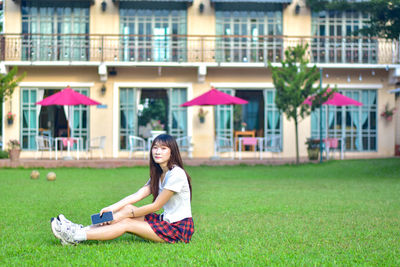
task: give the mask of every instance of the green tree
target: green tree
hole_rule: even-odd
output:
[[[400,0],[374,0],[362,1],[334,0],[307,0],[307,4],[313,11],[330,10],[335,10],[346,11],[350,10],[361,11],[370,15],[369,25],[358,31],[362,34],[366,35],[394,40],[398,40],[400,36]],[[358,32],[353,32],[354,36],[358,34]]]
[[[377,36],[382,37],[388,39],[395,40],[400,38],[400,0],[370,0],[370,1],[363,3],[363,11],[368,12],[370,16],[369,26],[361,30],[364,35]]]
[[[16,76],[18,72],[18,67],[14,66],[7,74],[0,74],[0,117],[1,123],[3,120],[2,107],[4,102],[8,99],[11,99],[14,91],[20,81],[26,76],[26,75],[25,71],[21,76],[18,77]]]
[[[308,45],[298,45],[295,47],[290,47],[285,50],[285,59],[281,62],[282,66],[280,67],[273,67],[269,61],[269,67],[272,73],[273,82],[276,89],[276,94],[275,103],[280,112],[284,113],[289,120],[293,119],[295,125],[296,151],[296,163],[299,163],[298,132],[298,123],[313,110],[321,106],[335,90],[327,92],[328,87],[322,90],[314,84],[320,79],[319,71],[315,65],[310,68],[306,65],[310,62],[306,59],[305,54],[308,48]],[[311,107],[303,102],[310,96],[315,96]]]

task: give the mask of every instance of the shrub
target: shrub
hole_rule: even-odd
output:
[[[0,151],[0,159],[7,158],[9,158],[9,155],[7,151],[1,150]]]

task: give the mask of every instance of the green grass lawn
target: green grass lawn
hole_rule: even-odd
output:
[[[400,159],[391,159],[331,161],[320,164],[308,164],[296,166],[229,166],[210,167],[204,166],[187,168],[193,180],[193,195],[192,208],[195,224],[195,233],[190,244],[161,244],[148,242],[129,234],[112,241],[92,241],[76,246],[62,247],[52,234],[50,228],[50,218],[62,213],[75,222],[89,224],[91,214],[133,192],[147,181],[148,171],[146,167],[110,169],[81,169],[75,168],[39,169],[41,176],[39,180],[30,180],[31,169],[1,169],[0,174],[0,197],[2,209],[0,223],[0,266],[50,266],[81,265],[100,266],[116,265],[123,266],[158,266],[162,264],[173,266],[195,265],[206,266],[304,265],[361,265],[400,266]],[[50,171],[55,171],[58,177],[55,182],[46,182],[45,175]]]

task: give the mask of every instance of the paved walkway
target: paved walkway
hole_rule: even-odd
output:
[[[37,159],[20,159],[19,161],[13,162],[8,159],[0,159],[0,168],[5,167],[18,168],[16,167],[31,168],[36,168],[40,167],[47,168],[70,167],[109,168],[125,167],[138,166],[148,166],[149,162],[148,160],[138,159],[93,159],[85,160],[87,159],[73,160],[61,160]],[[270,158],[261,160],[259,159],[241,159],[243,160],[221,159],[197,158],[195,159],[183,159],[185,165],[190,166],[196,166],[205,165],[212,166],[235,165],[243,164],[250,165],[272,165],[295,164],[295,158],[291,159]],[[300,162],[309,162],[308,158],[301,158]]]

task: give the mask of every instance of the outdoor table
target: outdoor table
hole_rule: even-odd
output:
[[[69,137],[71,138],[63,137],[56,137],[55,140],[55,159],[58,160],[58,144],[60,141],[63,142],[63,146],[67,145],[67,158],[70,159],[72,158],[70,153],[70,149],[73,144],[76,143],[77,145],[77,150],[76,148],[77,154],[77,160],[79,160],[79,151],[82,146],[83,139],[80,137]]]
[[[238,142],[238,138],[243,137],[255,137],[256,131],[254,130],[250,130],[248,131],[236,131],[235,130],[234,135],[236,142],[235,140],[236,151],[240,150],[239,149],[238,146],[239,146]],[[242,151],[244,151],[244,147],[241,147]]]
[[[257,144],[258,142],[259,154],[260,152],[259,158],[262,159],[263,149],[263,138],[261,137],[240,137],[238,138],[239,152],[239,160],[243,159],[242,158],[241,151],[242,153],[242,146],[249,145],[254,146],[255,156],[257,152]]]

